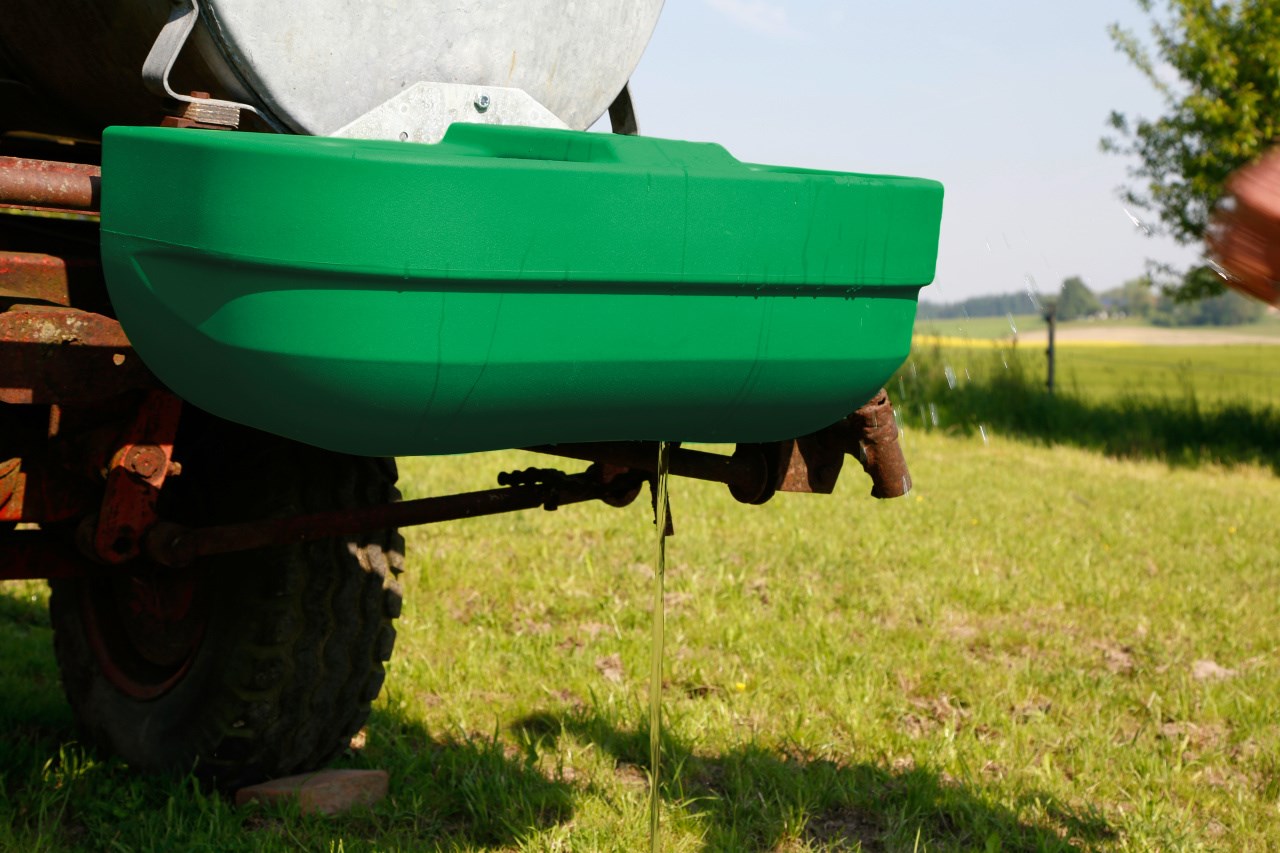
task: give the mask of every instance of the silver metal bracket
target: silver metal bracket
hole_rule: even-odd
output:
[[[418,82],[334,132],[335,137],[394,140],[433,143],[440,141],[452,123],[476,123],[566,129],[564,122],[523,89],[480,85],[430,82]]]
[[[223,125],[234,128],[239,126],[239,111],[243,110],[254,114],[273,127],[275,123],[265,117],[252,105],[211,98],[198,98],[176,92],[169,83],[169,76],[177,59],[199,20],[200,12],[198,0],[175,0],[168,19],[154,42],[143,64],[142,75],[144,85],[151,93],[192,105],[185,110],[187,116],[200,122]]]

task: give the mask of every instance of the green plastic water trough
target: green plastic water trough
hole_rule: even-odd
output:
[[[908,354],[918,292],[934,275],[943,187],[930,180],[810,171],[740,163],[717,145],[568,131],[456,124],[438,145],[154,128],[111,128],[104,134],[102,252],[112,302],[139,355],[159,378],[188,401],[223,417],[330,449],[365,455],[439,454],[562,442],[637,440],[752,442],[796,437],[834,423],[867,400]]]

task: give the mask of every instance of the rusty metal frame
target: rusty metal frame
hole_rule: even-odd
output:
[[[726,484],[735,498],[745,503],[758,504],[766,502],[778,491],[818,493],[832,493],[847,454],[856,458],[873,481],[872,496],[883,499],[899,497],[910,491],[911,479],[898,439],[898,430],[892,404],[883,388],[869,402],[844,419],[820,431],[793,440],[763,444],[738,445],[732,457],[679,447],[670,452],[670,474]],[[543,445],[525,449],[536,452],[639,470],[652,475],[656,467],[657,442],[608,442],[602,443]]]
[[[160,565],[178,568],[210,556],[397,527],[434,523],[542,507],[550,510],[573,503],[598,500],[620,507],[632,501],[656,468],[656,446],[645,442],[559,445],[529,448],[536,452],[592,461],[590,469],[577,475],[537,468],[500,475],[497,489],[195,529],[157,519],[154,506],[168,469],[180,402],[164,392],[153,392],[121,442],[113,460],[100,516],[80,550],[118,568],[142,553]],[[740,446],[731,456],[681,448],[672,450],[672,474],[725,483],[740,501],[762,504],[778,489],[829,493],[835,485],[844,454],[854,455],[873,480],[872,495],[882,498],[904,495],[912,484],[899,446],[891,402],[882,390],[872,401],[847,418],[817,433],[787,442]],[[45,575],[29,575],[43,552],[35,537],[12,534],[0,537],[0,579]],[[83,561],[77,572],[86,574],[111,569]],[[65,559],[57,565],[67,571]]]
[[[137,357],[118,322],[102,315],[58,306],[20,304],[0,313],[0,402],[16,404],[86,403],[108,399],[130,390],[158,386],[158,382]]]
[[[160,491],[169,473],[183,401],[166,391],[155,390],[148,392],[134,419],[121,438],[109,466],[103,498],[89,549],[96,559],[113,564],[125,562],[141,554],[141,537],[157,523],[157,507]]]
[[[4,156],[0,156],[0,205],[56,211],[96,212],[100,207],[101,168],[92,165]]]
[[[71,304],[68,269],[69,263],[65,259],[46,254],[19,252],[0,252],[0,299],[32,299],[67,307]]]
[[[539,468],[498,477],[506,488],[206,528],[192,528],[161,522],[145,535],[144,550],[155,562],[174,567],[187,565],[201,557],[394,527],[433,523],[539,507],[554,509],[561,505],[597,499],[620,506],[634,499],[642,482],[652,480],[656,466],[655,442],[616,442],[612,443],[555,445],[527,448],[531,451],[594,462],[588,471],[574,475]],[[909,491],[911,483],[897,439],[898,433],[888,395],[882,390],[869,403],[835,425],[798,440],[760,445],[740,445],[732,456],[679,448],[671,451],[671,474],[725,483],[740,501],[763,504],[781,487],[799,491],[832,491],[844,453],[856,456],[873,481],[872,495],[879,498],[898,497]]]

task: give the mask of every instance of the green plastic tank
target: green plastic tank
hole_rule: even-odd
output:
[[[436,145],[160,128],[110,127],[103,138],[102,255],[112,302],[139,355],[158,377],[186,400],[223,417],[329,449],[364,455],[440,454],[563,442],[634,440],[753,442],[797,437],[835,422],[868,400],[909,352],[918,289],[934,276],[943,190],[936,181],[742,164],[717,145],[572,131],[457,124]]]

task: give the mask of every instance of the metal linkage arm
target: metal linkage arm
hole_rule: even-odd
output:
[[[500,477],[500,482],[513,482],[517,485],[474,492],[252,522],[200,528],[190,528],[165,522],[158,523],[145,538],[144,546],[148,555],[157,562],[172,567],[184,566],[201,557],[365,532],[371,530],[441,522],[541,507],[553,509],[563,505],[636,493],[638,484],[634,478],[616,477],[606,482],[594,468],[576,475],[538,469]]]

